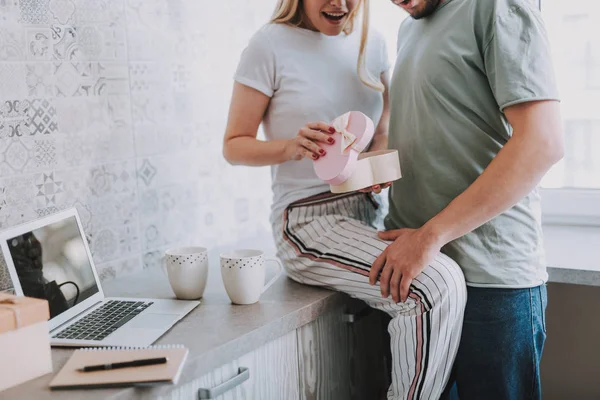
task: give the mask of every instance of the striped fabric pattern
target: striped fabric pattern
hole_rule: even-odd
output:
[[[466,284],[460,268],[448,257],[440,253],[432,264],[424,270],[422,274],[413,281],[409,298],[405,303],[396,304],[391,298],[382,299],[379,287],[369,285],[368,276],[372,263],[390,243],[378,238],[376,229],[372,225],[376,218],[377,204],[371,195],[361,193],[337,194],[326,193],[290,204],[281,221],[273,227],[278,250],[278,254],[291,278],[303,284],[325,287],[342,292],[364,301],[370,306],[388,313],[392,318],[388,329],[392,339],[391,347],[393,359],[392,382],[388,392],[388,400],[411,399],[438,399],[443,391],[458,349],[466,300]]]

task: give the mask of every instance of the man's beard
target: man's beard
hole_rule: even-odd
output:
[[[441,2],[443,1],[441,0],[424,0],[425,5],[423,9],[419,10],[414,14],[411,14],[412,18],[416,20],[427,17],[433,13]]]

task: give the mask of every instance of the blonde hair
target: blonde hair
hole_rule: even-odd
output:
[[[362,5],[362,28],[358,59],[357,62],[357,70],[360,80],[369,87],[382,92],[384,89],[383,85],[379,79],[374,79],[369,73],[366,67],[366,49],[368,37],[369,25],[369,0],[359,0]],[[278,4],[270,23],[276,23],[285,24],[298,27],[303,23],[303,14],[301,6],[301,0],[278,0]],[[347,35],[353,32],[354,28],[354,21],[360,5],[360,3],[352,12],[343,28],[343,32]]]

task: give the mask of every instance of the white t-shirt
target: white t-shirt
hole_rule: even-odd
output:
[[[349,35],[327,36],[315,31],[279,24],[267,24],[255,34],[242,54],[234,79],[240,83],[260,91],[271,98],[269,105],[263,120],[263,126],[267,140],[293,139],[304,125],[310,122],[323,121],[327,123],[349,111],[360,111],[371,118],[376,126],[381,116],[383,107],[383,94],[362,83],[357,72],[357,64],[361,32],[359,28]],[[314,172],[312,161],[306,158],[299,161],[291,161],[271,166],[273,201],[271,217],[272,222],[278,220],[287,206],[293,202],[329,190],[329,185],[320,180]],[[366,64],[372,77],[379,78],[381,73],[390,69],[384,39],[378,32],[371,29],[367,45]]]

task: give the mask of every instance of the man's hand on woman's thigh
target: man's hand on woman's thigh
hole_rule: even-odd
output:
[[[379,232],[378,237],[384,240],[393,241],[373,263],[369,276],[369,284],[375,285],[379,276],[381,295],[386,299],[390,294],[395,302],[405,302],[409,296],[410,286],[413,280],[429,265],[434,261],[442,246],[433,235],[422,229],[402,229]]]

